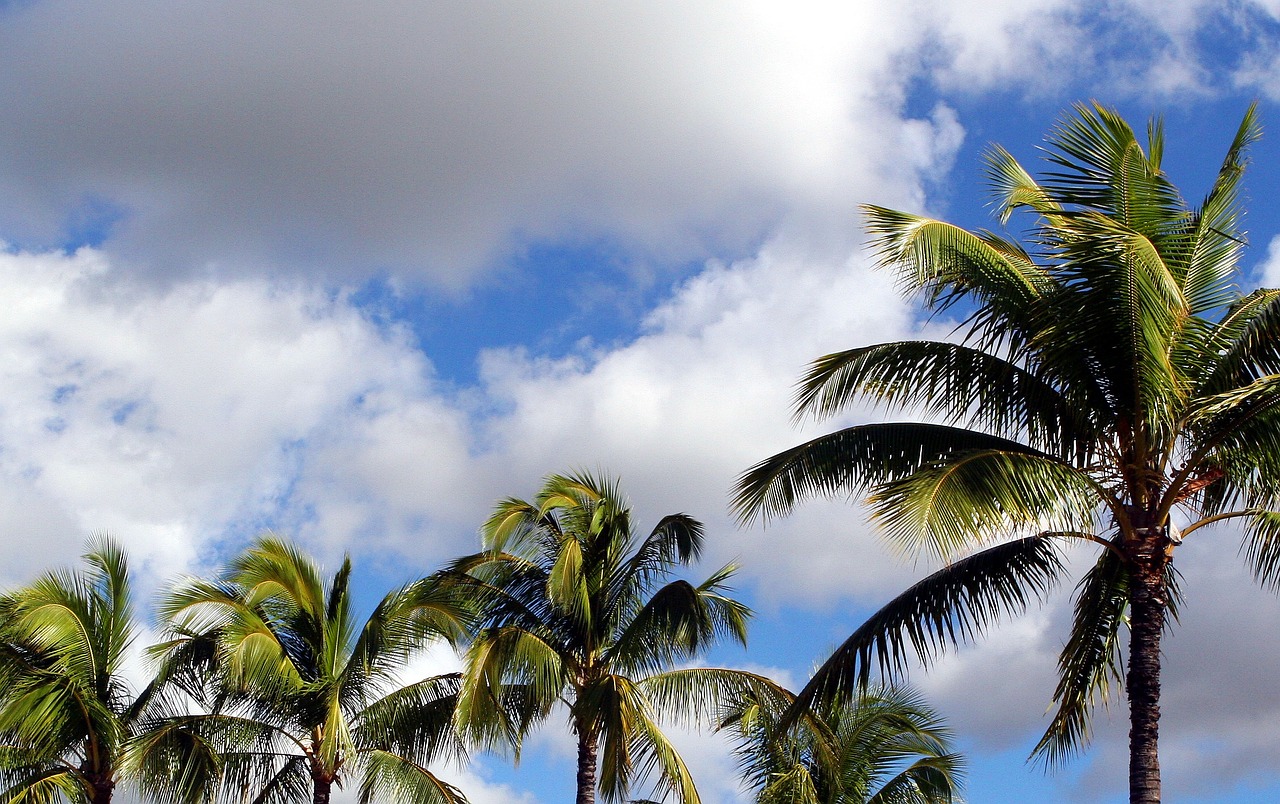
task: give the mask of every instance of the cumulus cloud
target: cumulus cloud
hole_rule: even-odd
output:
[[[248,535],[269,523],[289,524],[331,546],[357,539],[368,522],[351,520],[336,526],[324,519],[342,517],[304,494],[319,494],[347,476],[341,463],[316,469],[317,457],[349,449],[352,442],[378,441],[381,418],[394,406],[396,419],[411,419],[416,438],[425,439],[444,465],[466,470],[449,452],[466,452],[465,417],[430,392],[431,366],[395,332],[378,331],[342,300],[321,292],[251,280],[227,284],[195,282],[159,294],[110,283],[112,267],[100,253],[85,249],[75,255],[0,253],[0,296],[8,313],[0,324],[1,372],[6,390],[0,425],[0,468],[14,504],[5,507],[5,524],[22,537],[3,542],[5,571],[19,576],[76,551],[83,534],[104,528],[126,542],[160,576],[213,557],[202,552],[218,539]],[[365,467],[353,460],[350,472],[358,476]],[[432,472],[417,473],[429,487]],[[394,449],[382,460],[395,461]]]

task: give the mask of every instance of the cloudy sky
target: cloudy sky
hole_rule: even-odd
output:
[[[766,528],[739,529],[725,513],[729,487],[745,467],[833,423],[790,423],[789,390],[808,359],[839,348],[943,331],[868,266],[856,206],[869,201],[988,226],[979,154],[996,140],[1033,165],[1043,134],[1071,103],[1096,97],[1141,124],[1154,113],[1167,119],[1169,168],[1190,199],[1201,196],[1249,100],[1260,99],[1264,125],[1280,122],[1280,2],[1067,2],[900,0],[891,3],[655,2],[299,3],[0,0],[0,550],[0,580],[12,584],[76,557],[87,534],[107,530],[127,545],[147,590],[182,572],[205,572],[267,527],[292,535],[329,562],[350,551],[369,596],[476,547],[476,527],[499,496],[532,495],[547,472],[600,467],[621,478],[643,523],[682,510],[709,523],[709,566],[738,559],[741,591],[759,612],[750,650],[717,653],[716,661],[764,669],[795,684],[876,605],[927,571],[888,552],[853,505],[817,502]],[[1233,535],[1199,537],[1180,554],[1189,604],[1167,652],[1162,746],[1168,794],[1184,802],[1249,802],[1280,798],[1277,602],[1240,569]],[[1123,709],[1101,717],[1093,751],[1051,776],[1023,761],[1042,727],[1070,602],[1066,588],[1047,605],[914,678],[950,717],[972,759],[971,801],[1119,801],[1125,788]],[[517,773],[486,759],[458,778],[476,801],[545,804],[567,799],[572,779],[568,743],[553,729],[536,740]],[[1254,151],[1245,284],[1280,284],[1279,207],[1268,191],[1280,178],[1280,138],[1270,134]],[[740,802],[724,746],[698,735],[685,738],[709,803]]]

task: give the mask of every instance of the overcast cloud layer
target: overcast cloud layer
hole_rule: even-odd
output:
[[[753,462],[837,423],[788,423],[789,388],[806,360],[833,349],[921,334],[925,325],[858,248],[857,201],[928,209],[966,136],[958,101],[991,92],[1068,102],[1095,94],[1169,104],[1236,90],[1280,99],[1274,19],[1267,4],[1153,3],[989,2],[978,15],[964,2],[519,4],[271,4],[38,0],[0,6],[0,239],[14,245],[0,254],[0,534],[0,576],[9,583],[75,556],[86,533],[106,528],[125,540],[150,587],[178,571],[203,571],[264,526],[280,527],[326,557],[347,549],[390,572],[427,569],[474,546],[475,527],[497,496],[532,493],[545,472],[600,466],[622,477],[644,523],[680,509],[709,522],[711,564],[737,559],[758,608],[877,604],[921,572],[886,551],[844,503],[815,503],[783,522],[738,533],[725,508],[733,478]],[[445,294],[495,280],[533,245],[581,246],[601,242],[662,267],[674,286],[627,339],[554,357],[516,348],[478,353],[479,381],[464,388],[438,374],[404,322],[374,322],[352,290],[373,276]],[[1238,568],[1231,536],[1187,550],[1189,612],[1170,650],[1166,705],[1170,791],[1198,795],[1276,766],[1268,676],[1280,653],[1269,637],[1280,611]],[[1067,615],[1066,595],[930,674],[926,687],[980,750],[1007,750],[1039,728]],[[1124,726],[1112,724],[1072,797],[1116,789]],[[732,769],[709,741],[692,742],[711,789],[733,800]],[[1241,47],[1226,60],[1206,57],[1205,36],[1227,36]],[[803,671],[809,659],[759,657]],[[494,802],[515,794],[473,781]]]

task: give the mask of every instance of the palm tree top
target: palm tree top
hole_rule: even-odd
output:
[[[455,561],[451,576],[474,594],[479,609],[459,703],[459,720],[472,739],[487,746],[512,745],[518,753],[521,739],[559,704],[567,706],[578,745],[578,804],[593,802],[597,785],[611,801],[625,796],[636,779],[652,773],[659,788],[693,804],[699,800],[687,767],[656,723],[662,703],[708,699],[711,689],[735,676],[727,670],[672,671],[674,664],[695,657],[722,637],[745,643],[749,609],[729,595],[733,565],[721,568],[699,584],[674,576],[678,568],[692,563],[701,553],[704,537],[702,523],[683,513],[666,515],[646,536],[636,534],[628,504],[617,483],[603,476],[582,472],[548,476],[534,499],[503,498],[482,529],[483,552]]]
[[[456,587],[429,577],[394,589],[381,599],[362,623],[353,611],[350,558],[327,580],[313,560],[286,539],[267,534],[232,560],[216,580],[191,579],[172,590],[160,604],[173,638],[154,649],[171,673],[210,711],[170,722],[155,742],[168,741],[198,772],[183,769],[169,794],[178,800],[199,800],[214,793],[234,798],[240,788],[260,790],[258,801],[282,801],[311,786],[316,804],[327,802],[331,785],[360,777],[362,802],[375,794],[451,804],[463,800],[460,792],[437,778],[426,766],[435,759],[464,753],[450,726],[459,680],[456,675],[404,682],[404,663],[438,639],[453,643],[464,633],[471,611]],[[174,772],[173,764],[155,769],[158,779]]]
[[[1248,148],[1260,135],[1254,107],[1246,111],[1209,190],[1198,206],[1187,203],[1163,170],[1164,134],[1158,119],[1147,126],[1145,146],[1119,113],[1097,103],[1077,105],[1046,137],[1046,172],[1036,179],[1004,149],[994,146],[986,156],[996,217],[1004,226],[1016,212],[1031,216],[1019,239],[875,206],[864,206],[872,249],[881,267],[893,271],[905,293],[920,295],[930,313],[960,312],[959,341],[907,341],[864,346],[817,358],[798,385],[796,415],[829,416],[860,399],[925,416],[929,421],[861,424],[830,433],[764,460],[742,475],[733,504],[743,521],[782,515],[813,494],[864,496],[884,534],[909,554],[930,554],[946,565],[884,607],[838,650],[800,697],[851,690],[868,679],[868,664],[894,671],[908,648],[927,661],[939,648],[962,641],[1003,614],[1022,611],[1067,572],[1057,550],[1064,542],[1092,542],[1103,553],[1078,586],[1073,630],[1060,659],[1059,707],[1039,752],[1056,759],[1088,740],[1088,708],[1122,684],[1130,698],[1134,739],[1131,789],[1134,801],[1156,802],[1160,785],[1155,757],[1160,633],[1179,596],[1173,558],[1186,536],[1216,522],[1237,518],[1246,524],[1243,554],[1264,586],[1280,580],[1280,290],[1240,291],[1238,260],[1245,241],[1239,192]],[[1130,663],[1121,661],[1123,628],[1130,629]]]

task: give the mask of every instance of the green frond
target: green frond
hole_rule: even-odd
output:
[[[884,405],[904,407],[951,424],[1025,438],[1031,445],[1068,458],[1088,431],[1070,405],[1053,386],[1022,367],[978,349],[959,344],[928,341],[902,341],[857,348],[824,356],[814,361],[798,385],[795,402],[796,418],[809,414],[822,417],[837,413],[859,397],[871,398]]]
[[[629,741],[628,755],[634,758],[636,780],[651,785],[653,797],[664,801],[673,799],[684,804],[700,804],[701,800],[690,770],[674,745],[655,722],[652,709],[642,694],[635,692],[635,701],[629,709],[633,719],[628,725],[628,733],[622,736]],[[611,733],[606,724],[605,737],[605,749],[601,753],[602,760],[606,757]],[[602,767],[601,788],[607,799],[611,798],[606,785],[606,775]],[[617,790],[619,799],[630,785],[626,785]]]
[[[899,422],[855,426],[822,436],[777,454],[753,466],[739,477],[730,506],[741,522],[748,523],[758,519],[766,520],[789,513],[801,500],[815,496],[855,496],[869,489],[908,477],[922,468],[945,461],[957,455],[985,450],[1026,452],[1029,448],[1015,441],[966,429],[927,423]]]
[[[1053,699],[1058,708],[1050,724],[1032,752],[1032,757],[1042,759],[1049,765],[1057,765],[1084,747],[1090,741],[1090,716],[1093,706],[1110,700],[1112,683],[1123,686],[1120,632],[1128,607],[1129,570],[1123,560],[1112,550],[1104,550],[1096,563],[1078,584],[1071,633],[1058,659],[1058,682]]]
[[[525,728],[543,717],[558,699],[566,683],[565,658],[553,647],[529,632],[515,627],[495,627],[479,632],[467,653],[463,682],[457,705],[457,722],[469,739],[487,749],[511,744],[518,752],[523,732],[513,720],[505,688],[517,686],[523,689],[527,706],[532,713],[524,719]]]
[[[1197,313],[1217,309],[1231,302],[1239,293],[1234,281],[1239,251],[1243,245],[1243,233],[1239,230],[1243,212],[1239,205],[1238,188],[1247,163],[1246,151],[1261,135],[1261,127],[1257,118],[1257,104],[1253,103],[1246,111],[1220,168],[1213,186],[1201,205],[1188,239],[1192,245],[1183,280],[1184,294],[1189,300],[1192,311]]]
[[[881,266],[895,269],[900,283],[906,293],[924,292],[928,308],[941,311],[963,301],[978,304],[980,318],[971,321],[986,321],[987,326],[996,322],[1016,339],[1028,311],[1057,285],[1052,276],[1021,252],[1006,250],[1004,241],[985,237],[947,223],[865,204],[862,208],[877,260]]]
[[[388,751],[370,751],[363,758],[364,767],[358,799],[361,804],[373,802],[391,801],[400,804],[467,804],[467,799],[458,788],[444,781],[424,766]]]
[[[678,722],[689,725],[723,720],[725,711],[733,710],[743,701],[749,701],[766,706],[772,712],[782,712],[794,701],[794,696],[768,677],[747,671],[729,668],[697,667],[663,671],[638,681],[638,687],[651,702],[657,711],[672,713]]]
[[[1248,524],[1240,551],[1258,583],[1270,590],[1280,590],[1280,512],[1267,510],[1254,512],[1248,519]]]
[[[704,528],[701,522],[683,513],[665,515],[635,551],[623,576],[633,580],[638,588],[645,588],[656,577],[665,576],[675,564],[689,565],[701,557],[704,540]]]
[[[673,581],[660,588],[639,610],[604,654],[608,663],[629,672],[649,673],[679,660],[694,657],[726,636],[745,645],[747,623],[751,615],[750,608],[725,594],[731,590],[725,583],[737,568],[729,564],[696,587],[684,580]]]
[[[466,751],[454,726],[454,715],[462,685],[462,675],[449,674],[424,679],[399,689],[368,705],[358,714],[353,731],[358,750],[384,749],[424,766],[439,760],[461,760],[466,758]]]
[[[1091,531],[1102,494],[1091,477],[1065,464],[1024,448],[1020,450],[987,450],[958,454],[923,468],[904,478],[881,485],[868,500],[873,517],[890,539],[913,555],[925,550],[944,560],[1004,534],[1043,529],[1066,531]]]
[[[1216,358],[1204,375],[1195,391],[1198,397],[1223,393],[1253,381],[1257,376],[1280,373],[1280,289],[1259,289],[1240,298],[1228,308],[1220,323],[1213,329],[1213,337],[1205,343],[1205,350]]]
[[[7,804],[63,804],[67,802],[74,804],[89,804],[90,800],[84,781],[75,771],[64,766],[37,770],[22,776],[6,789],[0,790],[0,802]]]
[[[828,804],[820,798],[809,768],[800,763],[787,768],[778,770],[770,775],[768,784],[757,793],[756,804]]]
[[[1061,208],[1006,149],[998,145],[993,145],[984,156],[987,177],[992,189],[995,215],[1002,225],[1007,224],[1013,212],[1021,208],[1026,208],[1042,215],[1060,212]]]
[[[1198,398],[1187,409],[1186,419],[1189,427],[1198,430],[1197,436],[1204,441],[1222,441],[1234,429],[1240,428],[1251,419],[1274,411],[1280,403],[1280,373],[1263,376],[1227,391]]]
[[[891,678],[905,670],[910,652],[927,665],[943,649],[968,641],[1004,615],[1014,615],[1024,611],[1032,598],[1042,599],[1064,569],[1053,541],[1061,534],[1047,533],[999,544],[958,560],[922,580],[875,612],[822,665],[799,695],[793,712],[812,703],[847,697],[868,686],[873,667]]]
[[[579,622],[584,630],[591,631],[593,615],[591,604],[591,597],[587,579],[584,575],[582,544],[575,538],[568,537],[561,540],[559,552],[550,570],[547,583],[547,595],[550,602],[567,616]]]

